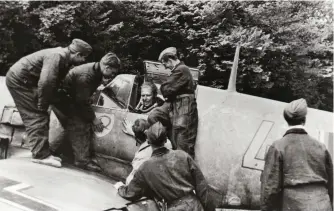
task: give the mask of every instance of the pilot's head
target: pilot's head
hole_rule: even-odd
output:
[[[166,128],[159,122],[157,122],[151,126],[147,131],[146,133],[148,141],[148,143],[154,147],[159,147],[164,146],[167,140],[167,133]]]
[[[300,125],[305,125],[307,112],[307,103],[305,99],[301,98],[302,99],[295,100],[291,102],[286,106],[284,110],[283,115],[289,126]]]
[[[68,49],[70,53],[70,60],[71,64],[77,65],[83,63],[86,59],[87,56],[92,52],[92,48],[89,44],[82,40],[78,39],[73,39],[72,43],[68,46]]]
[[[178,63],[180,62],[177,56],[177,51],[175,47],[171,47],[167,48],[161,52],[158,59],[164,66],[167,69],[173,70]]]
[[[111,52],[110,52],[103,57],[100,62],[100,67],[103,78],[104,83],[106,83],[106,81],[108,81],[110,82],[119,72],[121,64],[120,60],[117,56],[117,55]]]
[[[149,124],[148,124],[147,120],[143,119],[136,119],[132,127],[132,129],[135,135],[136,140],[141,144],[146,141],[147,135],[146,137],[145,131],[149,128]]]
[[[145,82],[141,87],[141,97],[144,108],[145,109],[151,107],[156,101],[158,91],[157,90],[157,86],[152,82]]]

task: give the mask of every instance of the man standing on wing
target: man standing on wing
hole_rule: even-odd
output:
[[[174,149],[182,149],[194,158],[195,154],[194,149],[197,135],[198,117],[197,105],[195,95],[195,85],[189,68],[182,62],[178,59],[176,49],[173,47],[169,47],[160,53],[159,60],[166,68],[171,70],[171,75],[167,79],[167,81],[162,84],[160,88],[163,96],[167,101],[166,105],[170,104],[170,112],[169,112],[171,127],[171,140]],[[163,105],[162,107],[156,110],[157,112],[165,106]],[[156,111],[152,111],[153,114]]]
[[[92,49],[90,45],[83,41],[75,38],[69,46],[64,48],[60,47],[41,50],[26,56],[22,58],[13,65],[7,73],[6,78],[6,84],[18,110],[25,126],[27,137],[32,147],[33,162],[57,167],[61,167],[61,159],[57,157],[52,156],[49,147],[48,137],[49,129],[49,116],[48,109],[54,97],[60,82],[66,75],[71,65],[76,65],[84,62],[86,57],[91,53]]]

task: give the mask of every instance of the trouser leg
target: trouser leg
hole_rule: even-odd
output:
[[[198,118],[197,104],[195,99],[191,97],[183,97],[185,98],[178,99],[172,104],[172,108],[170,113],[170,117],[172,122],[172,132],[171,138],[176,144],[178,149],[180,149],[186,152],[194,158],[195,154],[194,149],[197,136]]]
[[[49,114],[45,111],[41,111],[37,109],[37,92],[36,87],[26,87],[25,84],[21,83],[13,77],[9,70],[9,72],[6,77],[6,83],[9,91],[19,112],[26,129],[27,138],[31,147],[32,154],[33,158],[38,159],[43,159],[49,156],[50,154],[48,139],[49,127]]]
[[[64,144],[66,136],[66,133],[64,128],[58,119],[53,111],[51,111],[50,117],[50,121],[49,140],[50,150],[53,154],[54,153],[58,152],[62,145]]]
[[[70,117],[68,121],[67,131],[68,133],[68,138],[72,146],[74,156],[75,164],[80,166],[84,166],[90,162],[90,150],[92,135],[92,131],[91,124],[87,123],[79,118],[80,117]]]

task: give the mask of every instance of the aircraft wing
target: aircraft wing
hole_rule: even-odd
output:
[[[108,209],[114,207],[118,208],[123,206],[129,202],[118,196],[116,189],[112,186],[115,182],[101,175],[80,170],[73,167],[68,167],[56,168],[38,164],[31,162],[31,154],[28,150],[11,147],[10,150],[11,158],[4,160],[0,160],[0,210],[13,211],[53,211],[57,210],[72,211],[96,211]]]

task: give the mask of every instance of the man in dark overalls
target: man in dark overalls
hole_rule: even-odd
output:
[[[78,39],[74,39],[70,46],[64,48],[60,47],[41,50],[26,56],[22,58],[11,67],[6,76],[6,83],[9,90],[22,119],[26,129],[27,137],[30,143],[32,152],[33,162],[39,163],[56,167],[61,167],[61,159],[51,155],[49,147],[48,137],[49,129],[49,115],[48,110],[60,82],[66,75],[71,65],[75,65],[84,62],[86,58],[92,50],[91,46],[87,43]]]
[[[195,85],[189,68],[182,62],[178,59],[177,55],[176,48],[170,47],[160,53],[159,60],[166,68],[171,70],[171,74],[167,79],[167,81],[162,84],[160,88],[161,92],[167,103],[160,108],[156,110],[158,114],[160,110],[168,105],[169,109],[169,115],[171,128],[170,129],[170,138],[174,149],[182,149],[194,158],[195,154],[194,149],[197,135],[198,117],[197,105],[195,95]],[[167,113],[165,112],[160,112],[160,114]]]
[[[92,161],[90,153],[93,130],[101,133],[104,127],[100,119],[97,118],[90,102],[91,97],[98,87],[102,84],[103,80],[111,80],[118,74],[120,67],[120,59],[113,53],[108,53],[98,62],[94,62],[81,65],[75,67],[69,71],[64,80],[62,90],[69,98],[65,104],[55,105],[68,118],[65,123],[61,121],[65,134],[58,134],[63,137],[58,138],[57,143],[53,142],[51,145],[52,150],[56,151],[58,146],[60,145],[66,134],[68,139],[71,143],[74,155],[74,164],[81,168],[93,171],[101,171],[100,167],[94,162]]]

